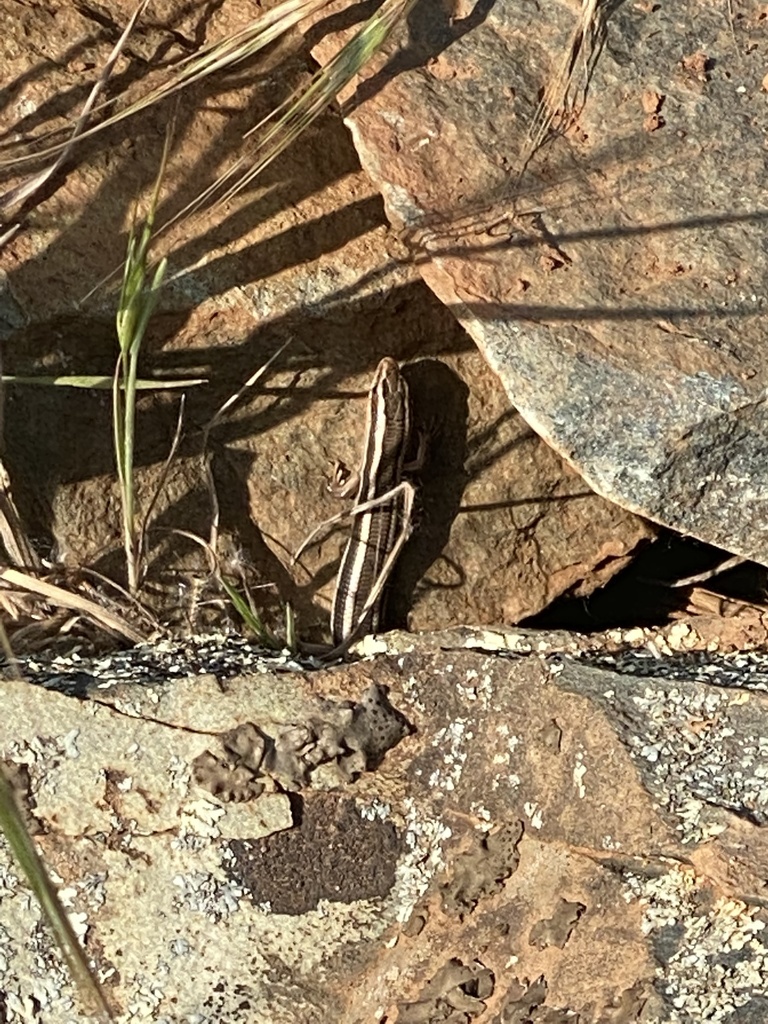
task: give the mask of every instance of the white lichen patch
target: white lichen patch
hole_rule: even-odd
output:
[[[74,741],[80,730],[70,730],[70,732],[57,736],[33,736],[27,741],[14,742],[9,744],[5,756],[10,760],[30,766],[35,765],[49,766],[53,763],[57,763],[64,758],[77,757],[78,753]]]
[[[486,672],[481,673],[475,669],[468,669],[463,680],[457,680],[456,687],[459,696],[466,702],[478,702],[482,710],[487,710],[490,705],[493,694],[492,678],[490,674]]]
[[[190,943],[183,937],[176,937],[170,944],[170,953],[173,958],[181,958],[188,957],[192,950]]]
[[[0,977],[4,976],[7,972],[14,955],[13,943],[9,932],[4,926],[0,925]]]
[[[420,690],[420,685],[415,676],[411,675],[402,680],[402,690],[404,699],[412,707],[421,714],[426,714],[426,708],[419,696]]]
[[[447,793],[453,792],[459,783],[467,756],[466,746],[470,743],[474,735],[471,729],[467,728],[467,723],[465,719],[458,718],[436,732],[432,741],[432,746],[443,750],[443,766],[433,770],[428,781],[429,786]]]
[[[632,645],[639,645],[645,643],[648,635],[646,630],[640,627],[634,627],[622,633],[620,630],[610,631],[608,636],[618,643],[626,643]]]
[[[584,799],[586,795],[586,790],[583,781],[587,771],[586,765],[584,763],[584,751],[578,750],[575,756],[575,762],[573,770],[573,782],[580,799]]]
[[[369,659],[388,653],[389,649],[386,638],[370,634],[364,637],[353,646],[353,651],[364,658]]]
[[[488,629],[476,629],[465,639],[463,646],[468,649],[496,652],[509,651],[520,653],[530,653],[533,649],[531,638],[522,633],[496,631]]]
[[[80,890],[82,899],[88,906],[91,910],[98,910],[106,902],[106,885],[107,875],[104,873],[93,873],[84,877],[77,885]]]
[[[183,841],[187,837],[193,836],[208,839],[218,838],[221,834],[218,824],[226,813],[224,807],[205,796],[197,799],[188,800],[179,807],[180,822],[179,827],[179,839]]]
[[[501,771],[494,771],[489,785],[492,790],[497,790],[504,784],[514,790],[520,787],[521,779],[518,773],[509,770],[516,752],[521,742],[521,737],[515,734],[511,734],[509,726],[502,722],[495,725],[495,730],[500,740],[500,748],[490,758],[490,762],[494,769],[505,769]]]
[[[529,819],[531,826],[536,829],[541,829],[543,822],[543,812],[536,802],[526,802],[523,806],[524,812]]]
[[[128,1015],[130,1019],[151,1020],[155,1019],[155,1012],[162,1003],[164,996],[164,988],[156,978],[143,974],[134,978],[131,990],[131,997],[128,1003]]]
[[[3,896],[3,904],[13,922],[13,928],[0,926],[0,988],[3,998],[5,1015],[4,1019],[15,1024],[36,1024],[43,1019],[76,1020],[76,1008],[71,980],[47,928],[43,922],[39,906],[24,886],[12,892],[6,891]],[[3,875],[8,873],[7,853],[3,848],[0,852]]]
[[[675,950],[657,970],[660,986],[670,1008],[663,1024],[698,1024],[703,1020],[715,1024],[727,1021],[738,1008],[745,1005],[755,996],[768,997],[768,948],[764,942],[766,923],[758,910],[742,902],[721,897],[710,904],[699,898],[697,879],[692,871],[677,865],[661,877],[647,878],[632,874],[625,876],[625,898],[628,902],[639,901],[643,908],[642,932],[660,941],[666,937]]]
[[[483,804],[472,802],[470,805],[470,812],[478,818],[480,823],[477,827],[484,829],[492,824],[492,813]]]
[[[79,758],[80,754],[77,743],[77,740],[80,734],[80,729],[74,728],[62,737],[62,749],[64,754],[67,758],[74,759]]]
[[[19,885],[19,879],[12,865],[5,862],[5,857],[0,864],[0,901],[4,900],[17,892]]]
[[[230,879],[222,879],[209,872],[198,871],[175,876],[172,881],[179,891],[177,899],[180,906],[193,912],[203,914],[214,923],[234,913],[239,909],[240,901],[246,894],[245,889]]]
[[[174,753],[169,760],[167,768],[167,777],[173,790],[186,794],[189,790],[191,779],[191,769],[189,761]]]
[[[395,881],[388,900],[395,909],[396,918],[401,924],[407,921],[435,875],[445,867],[443,844],[453,835],[451,830],[441,819],[424,814],[411,798],[405,798],[404,803],[406,819],[403,837],[405,852],[399,859],[395,873]]]
[[[768,788],[764,785],[768,772],[768,743],[762,737],[747,737],[735,748],[732,739],[736,733],[730,718],[733,707],[739,706],[727,690],[667,686],[655,680],[644,687],[643,694],[631,698],[637,709],[637,724],[628,737],[630,753],[641,765],[654,795],[677,820],[676,827],[684,843],[699,842],[721,832],[723,827],[713,806],[768,814]]]
[[[66,914],[73,931],[81,944],[85,942],[89,928],[87,914],[81,911],[75,911]]]
[[[358,805],[358,809],[361,819],[368,821],[387,821],[391,819],[391,806],[376,799],[374,799],[370,804]]]
[[[689,650],[696,646],[699,641],[699,637],[689,624],[683,621],[679,621],[672,624],[667,633],[667,642],[674,651]]]

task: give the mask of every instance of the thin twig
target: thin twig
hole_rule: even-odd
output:
[[[391,501],[409,488],[413,489],[412,485],[406,481],[402,481],[387,492],[370,500],[338,513],[323,522],[308,535],[292,557],[292,564],[295,564],[306,549],[313,544],[326,528],[334,525],[356,515],[360,515]]]
[[[219,407],[203,428],[203,447],[207,449],[207,444],[210,433],[221,420],[226,412],[232,408],[248,390],[255,385],[291,343],[293,339],[289,338],[265,363],[261,365],[247,381]]]
[[[704,582],[741,564],[747,561],[745,557],[737,555],[733,555],[716,566],[712,569],[677,580],[667,585],[673,588],[679,588]]]

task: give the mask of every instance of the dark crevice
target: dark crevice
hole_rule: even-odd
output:
[[[693,586],[673,587],[676,581],[711,570],[731,556],[729,552],[662,528],[657,539],[642,549],[629,566],[587,598],[565,594],[540,613],[525,620],[522,624],[534,628],[575,630],[581,632],[596,632],[611,628],[663,626],[687,608]],[[754,562],[746,562],[697,585],[722,596],[737,601],[764,603],[768,592],[768,569]]]

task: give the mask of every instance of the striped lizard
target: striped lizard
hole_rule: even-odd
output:
[[[364,448],[360,469],[354,473],[338,462],[330,490],[338,496],[345,497],[355,494],[355,503],[352,509],[330,519],[315,530],[304,542],[295,557],[299,556],[321,530],[349,515],[353,517],[352,530],[340,562],[331,614],[331,628],[335,650],[343,651],[358,635],[378,629],[382,592],[409,534],[415,489],[411,483],[402,479],[410,436],[410,408],[408,387],[394,358],[386,357],[379,362],[369,394]]]

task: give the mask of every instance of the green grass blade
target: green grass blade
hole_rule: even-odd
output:
[[[88,1013],[94,1014],[102,1021],[113,1021],[109,1007],[68,918],[23,821],[4,768],[0,772],[0,823],[9,845],[28,881],[48,922]]]
[[[239,591],[222,576],[219,576],[220,582],[229,599],[245,625],[254,635],[260,643],[271,649],[279,650],[282,646],[272,632],[266,625],[250,603],[241,595]]]
[[[129,591],[133,595],[138,589],[141,567],[141,531],[137,525],[134,480],[134,470],[136,399],[139,355],[145,332],[158,302],[168,262],[164,257],[156,267],[148,284],[148,263],[155,213],[159,201],[160,185],[164,174],[170,146],[170,130],[166,135],[164,149],[147,215],[140,233],[132,226],[129,236],[121,290],[116,316],[119,353],[113,385],[113,427],[116,463],[121,493],[124,547],[126,558]]]

